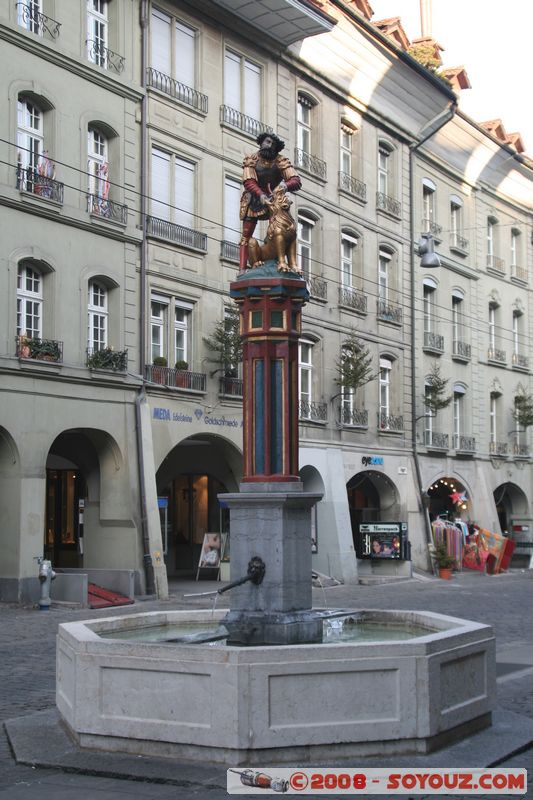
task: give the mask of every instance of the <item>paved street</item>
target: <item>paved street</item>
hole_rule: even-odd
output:
[[[314,590],[314,605],[321,606],[363,608],[422,609],[463,617],[492,625],[496,634],[498,670],[498,707],[533,718],[533,572],[517,570],[493,577],[467,571],[448,581],[435,579],[415,580],[371,586],[343,586]],[[171,584],[171,598],[165,604],[149,600],[124,609],[94,611],[53,608],[49,613],[0,603],[0,720],[18,718],[54,707],[55,681],[55,635],[60,622],[153,610],[162,607],[174,609],[211,607],[211,598],[184,598],[185,593],[216,588],[206,583],[183,582]],[[182,785],[118,779],[110,775],[105,777],[24,766],[15,764],[3,727],[0,733],[0,800],[25,800],[37,797],[47,800],[112,800],[204,797],[213,800],[227,797],[225,768],[184,765]],[[533,777],[533,744],[527,750],[508,759],[501,767],[525,767]],[[430,755],[425,766],[432,766]]]

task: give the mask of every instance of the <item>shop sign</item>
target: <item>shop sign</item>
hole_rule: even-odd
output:
[[[362,466],[371,466],[380,465],[380,466],[384,465],[384,458],[380,456],[362,456]]]
[[[374,523],[358,523],[356,546],[356,553],[358,558],[367,559],[387,558],[388,559],[409,560],[408,525],[404,522],[378,522]]]
[[[172,412],[169,408],[159,407],[153,407],[152,414],[153,419],[181,423],[185,423],[189,424],[193,422],[193,414],[198,422],[203,418],[205,425],[235,428],[243,427],[243,421],[236,418],[230,418],[223,415],[219,417],[214,417],[210,415],[204,414],[203,409],[197,408],[190,414],[179,412]]]

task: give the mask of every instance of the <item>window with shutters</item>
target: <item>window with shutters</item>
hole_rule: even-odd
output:
[[[232,49],[226,48],[224,54],[224,102],[221,108],[221,122],[254,137],[263,132],[272,132],[272,128],[261,122],[263,105],[262,79],[263,71],[261,65]]]
[[[207,97],[197,91],[199,58],[198,53],[199,32],[186,23],[159,9],[153,7],[151,17],[150,40],[150,66],[147,73],[148,85],[163,92],[203,113],[207,113],[208,107]]]
[[[168,239],[186,247],[203,250],[207,249],[207,239],[206,235],[194,229],[195,221],[196,187],[196,164],[180,156],[166,152],[156,147],[152,147],[151,160],[151,215],[148,220],[148,234]]]

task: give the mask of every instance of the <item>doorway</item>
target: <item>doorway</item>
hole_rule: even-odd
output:
[[[77,469],[48,469],[46,471],[46,496],[44,556],[51,561],[54,566],[61,567],[81,567],[83,560],[80,543],[80,535],[83,531],[82,525],[83,513],[83,499],[85,495],[85,482]]]

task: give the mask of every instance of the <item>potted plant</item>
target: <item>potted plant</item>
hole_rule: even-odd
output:
[[[167,361],[166,357],[162,356],[157,356],[153,358],[152,379],[155,383],[158,383],[164,385],[167,383]]]
[[[439,570],[439,576],[440,578],[449,580],[451,578],[453,569],[456,564],[455,559],[448,553],[445,542],[440,542],[435,549],[435,560]]]
[[[178,360],[175,364],[176,375],[175,378],[176,386],[183,388],[188,388],[189,384],[189,377],[187,373],[188,369],[188,362],[184,360]]]

